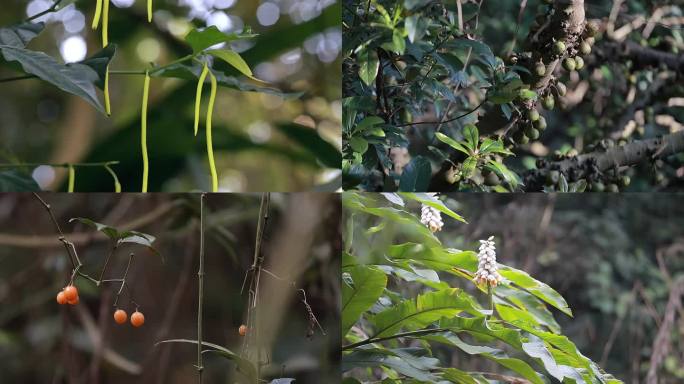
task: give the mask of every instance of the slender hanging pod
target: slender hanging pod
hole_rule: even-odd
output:
[[[147,8],[148,22],[152,23],[153,4],[153,0],[147,0]]]
[[[95,12],[92,23],[92,29],[95,30],[98,28],[102,12],[102,1],[104,0],[96,0],[96,7]]]
[[[195,137],[198,132],[200,112],[201,100],[202,89],[208,73],[208,66],[206,62],[205,62],[201,73],[198,81],[196,93],[195,107],[194,122],[194,131]]]
[[[75,182],[75,169],[73,165],[69,163],[68,168],[68,193],[72,193],[74,192]]]
[[[111,109],[109,91],[109,65],[107,65],[105,72],[104,91],[105,111],[107,115],[107,116],[111,116]]]
[[[217,89],[217,81],[215,76],[210,72],[209,74],[211,82],[210,98],[208,107],[206,125],[206,136],[207,152],[210,170],[210,174],[212,182],[212,192],[218,192],[218,177],[214,160],[212,138],[212,118]]]
[[[104,48],[108,45],[108,38],[109,14],[109,10],[110,0],[101,0],[105,3],[103,3],[102,28],[102,42]]]
[[[112,177],[114,181],[114,189],[116,193],[120,193],[121,191],[121,185],[116,174],[112,168],[107,164],[103,165],[108,172],[109,172]]]
[[[143,164],[142,191],[143,193],[147,192],[149,171],[149,167],[147,145],[147,115],[149,91],[150,78],[149,71],[146,70],[145,75],[143,93],[142,101],[141,124],[141,145]]]

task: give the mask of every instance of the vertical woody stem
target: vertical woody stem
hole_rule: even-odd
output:
[[[206,194],[202,193],[200,197],[200,256],[198,276],[199,285],[198,296],[198,316],[197,329],[198,327],[197,358],[198,382],[201,384],[202,382],[203,365],[202,360],[202,328],[203,308],[202,310],[203,298],[204,272],[204,238],[205,232],[204,203]]]

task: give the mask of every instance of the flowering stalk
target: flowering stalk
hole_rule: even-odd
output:
[[[493,240],[494,236],[490,236],[487,240],[480,240],[480,245],[478,255],[478,268],[474,278],[474,281],[478,284],[486,284],[492,287],[496,287],[504,278],[499,274],[496,259],[495,244]]]

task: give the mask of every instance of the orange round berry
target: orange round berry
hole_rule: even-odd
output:
[[[65,293],[62,291],[61,291],[57,294],[56,298],[57,302],[61,305],[67,304],[67,299]]]
[[[123,309],[119,309],[114,312],[114,319],[117,324],[121,324],[125,323],[127,319],[127,315],[126,311],[122,310]]]
[[[144,315],[140,312],[136,310],[131,316],[130,321],[131,319],[131,324],[135,327],[139,327],[143,325],[145,320]]]
[[[64,290],[64,291],[67,301],[70,301],[77,300],[78,296],[78,291],[76,287],[72,285],[68,285]]]
[[[71,300],[67,300],[67,303],[71,305],[75,305],[79,303],[79,301],[80,301],[78,296],[76,296],[75,299]]]
[[[239,335],[241,336],[245,336],[247,334],[248,328],[247,326],[243,324],[239,328]]]

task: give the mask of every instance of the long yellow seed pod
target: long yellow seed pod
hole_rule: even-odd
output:
[[[106,47],[108,44],[108,38],[109,14],[109,10],[110,0],[103,0],[103,13],[102,20],[103,18],[102,24],[103,22],[102,29],[102,39],[103,47]]]
[[[109,65],[108,65],[105,72],[104,91],[105,111],[108,116],[112,115],[111,114],[110,96],[109,93]]]
[[[208,107],[206,125],[206,136],[207,152],[212,183],[212,192],[218,192],[218,177],[214,160],[212,138],[212,118],[217,89],[217,81],[215,76],[210,72],[209,74],[211,82],[210,98]]]
[[[75,168],[70,163],[68,166],[68,190],[69,194],[74,192],[75,180]]]
[[[92,23],[92,29],[95,30],[98,28],[101,16],[102,10],[102,0],[96,0],[96,8]]]
[[[203,86],[209,71],[207,63],[205,62],[201,73],[198,81],[196,93],[195,107],[194,122],[194,131],[195,137],[198,132],[200,112],[201,101],[201,97]]]
[[[116,193],[120,193],[121,191],[121,185],[116,174],[112,168],[109,165],[105,164],[104,167],[110,174],[112,177],[114,181],[114,189]]]
[[[147,0],[147,6],[148,22],[152,23],[153,4],[153,0]]]
[[[147,146],[147,115],[149,91],[150,78],[149,71],[146,70],[145,75],[142,103],[141,122],[141,146],[143,162],[143,167],[142,190],[143,193],[147,192],[149,170],[149,166]]]

